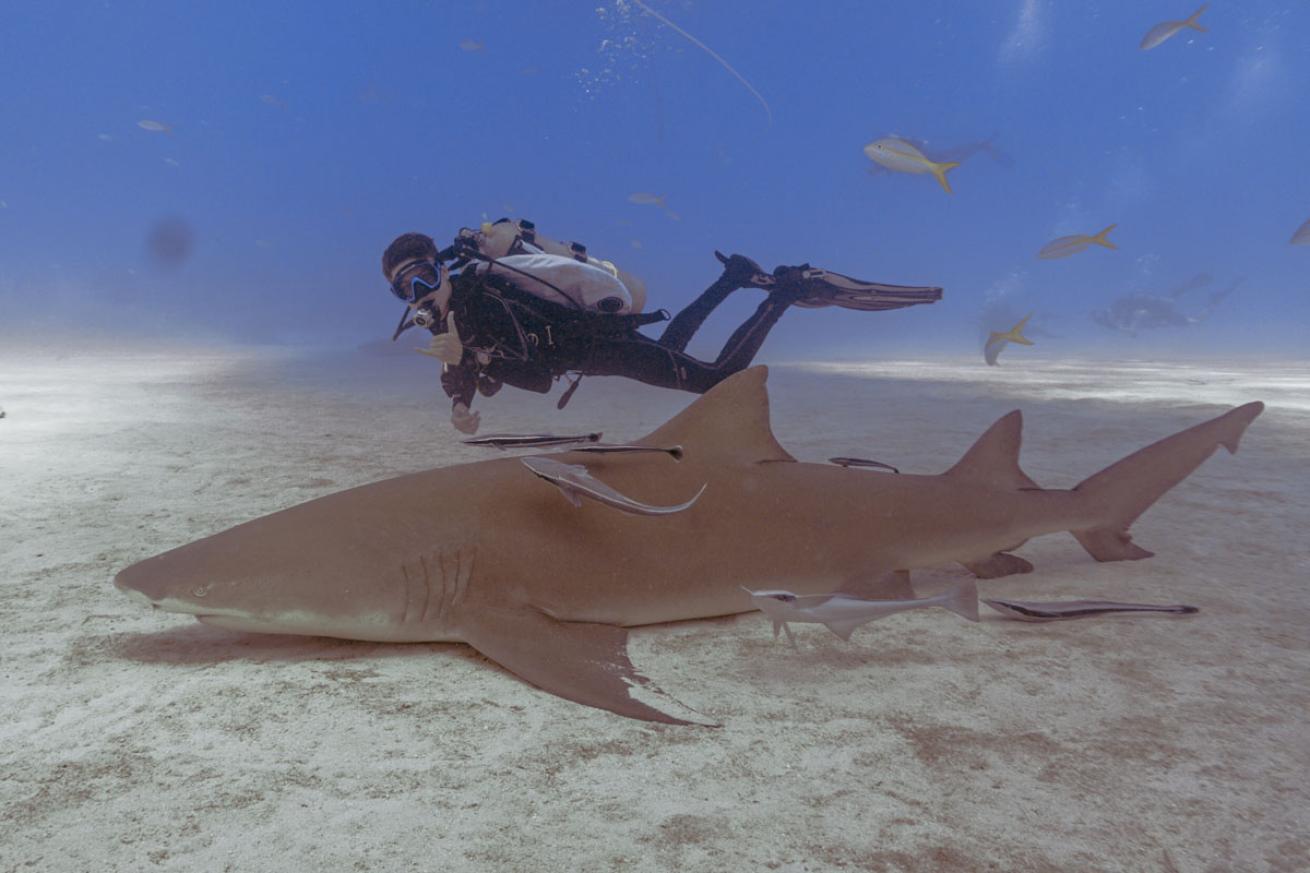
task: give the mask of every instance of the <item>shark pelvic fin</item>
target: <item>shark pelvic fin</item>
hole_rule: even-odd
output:
[[[631,718],[671,724],[717,725],[669,696],[633,666],[626,652],[627,632],[623,627],[599,623],[559,621],[531,607],[481,606],[460,619],[466,641],[484,655],[533,685],[564,698]]]
[[[767,368],[760,365],[745,369],[723,380],[662,426],[637,442],[649,446],[683,445],[685,458],[735,461],[751,463],[795,460],[777,441],[770,427],[768,396],[766,392]]]
[[[1035,488],[1040,487],[1020,469],[1018,461],[1022,435],[1022,414],[1016,409],[1002,417],[989,428],[945,475],[1006,489]]]
[[[997,552],[979,561],[970,562],[962,564],[978,578],[988,579],[997,578],[1010,575],[1028,573],[1034,569],[1033,564],[1025,559],[1005,552]]]

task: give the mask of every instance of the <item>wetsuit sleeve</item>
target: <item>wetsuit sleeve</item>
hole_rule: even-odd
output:
[[[466,406],[471,406],[473,398],[476,392],[477,379],[473,367],[468,364],[462,364],[446,367],[441,376],[441,382],[443,390],[452,399],[452,403],[462,403]]]

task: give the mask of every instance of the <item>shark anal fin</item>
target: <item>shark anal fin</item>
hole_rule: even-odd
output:
[[[917,598],[912,586],[909,572],[904,570],[894,570],[881,575],[864,575],[850,577],[839,586],[837,593],[867,600],[909,600]]]
[[[982,560],[962,564],[978,578],[987,579],[999,578],[1005,576],[1032,572],[1034,568],[1032,563],[1020,557],[1003,552],[997,552]]]
[[[563,698],[631,718],[662,723],[719,726],[674,700],[634,668],[626,653],[627,631],[622,627],[600,623],[559,621],[531,607],[505,607],[481,606],[460,617],[466,641],[484,655],[535,686]]]

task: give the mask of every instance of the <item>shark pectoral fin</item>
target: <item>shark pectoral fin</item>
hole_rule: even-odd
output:
[[[718,726],[666,694],[633,667],[626,652],[627,630],[621,627],[599,623],[558,621],[533,608],[484,607],[460,617],[466,641],[484,655],[533,685],[560,697],[636,719],[671,724]]]
[[[987,579],[999,578],[1005,576],[1032,572],[1034,568],[1032,563],[1020,557],[1003,552],[997,552],[983,560],[972,562],[964,562],[963,566],[978,578]]]
[[[853,576],[844,581],[837,590],[838,593],[865,600],[912,600],[917,596],[912,586],[909,572],[905,570],[895,570],[878,576],[870,575]]]

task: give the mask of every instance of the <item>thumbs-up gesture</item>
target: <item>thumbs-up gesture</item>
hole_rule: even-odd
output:
[[[419,349],[420,352],[441,360],[444,364],[453,365],[459,364],[462,358],[464,348],[452,312],[446,318],[446,332],[434,335],[431,339],[428,347]]]

